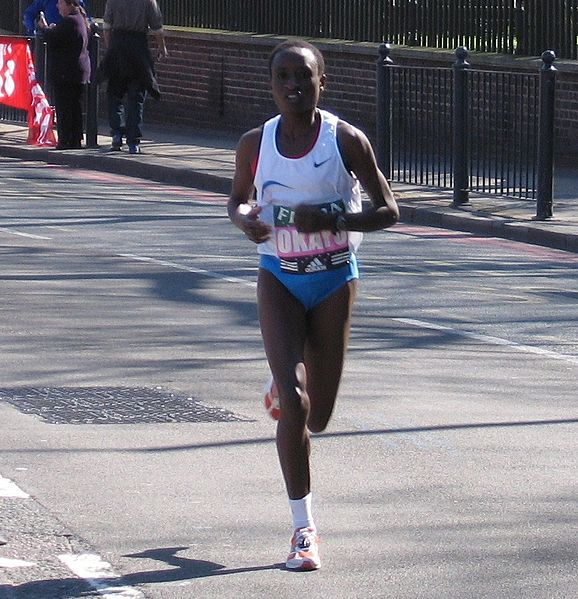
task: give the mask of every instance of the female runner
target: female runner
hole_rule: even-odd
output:
[[[260,258],[257,295],[260,326],[266,354],[272,374],[272,386],[266,397],[278,396],[279,410],[270,410],[277,418],[277,449],[288,495],[294,530],[286,567],[297,570],[319,569],[318,536],[311,509],[310,432],[324,431],[331,416],[339,387],[349,335],[351,314],[359,276],[356,255],[363,232],[377,231],[394,225],[399,220],[399,211],[387,181],[378,168],[370,143],[362,131],[317,106],[326,80],[323,56],[317,48],[305,41],[291,40],[278,45],[270,55],[269,65],[272,94],[280,114],[242,136],[237,147],[235,174],[228,209],[230,219],[257,247]],[[362,207],[359,183],[371,200],[370,206]],[[251,204],[256,189],[256,205]]]

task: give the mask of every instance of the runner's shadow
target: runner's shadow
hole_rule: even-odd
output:
[[[163,548],[151,549],[138,553],[124,555],[123,557],[153,559],[175,567],[174,569],[153,570],[124,575],[121,583],[131,585],[173,582],[213,576],[218,576],[250,572],[280,569],[285,569],[282,563],[241,568],[228,568],[224,565],[214,562],[203,560],[198,560],[177,556],[178,552],[188,549],[188,547],[174,547],[170,548]]]
[[[0,583],[0,599],[10,599],[18,597],[29,599],[71,599],[98,594],[104,594],[108,597],[112,597],[118,588],[119,597],[122,593],[120,589],[127,586],[136,586],[146,584],[167,583],[193,580],[206,577],[251,572],[280,569],[284,569],[284,564],[275,564],[242,568],[227,568],[223,565],[213,562],[179,557],[175,554],[189,547],[176,547],[152,549],[123,556],[133,558],[148,558],[163,562],[176,568],[138,572],[107,578],[96,578],[97,585],[92,581],[76,577],[36,580],[14,586]]]
[[[212,576],[222,576],[226,574],[239,574],[243,572],[258,572],[264,570],[285,570],[285,564],[273,564],[266,566],[256,566],[245,568],[228,568],[222,564],[201,560],[184,558],[176,555],[179,551],[183,551],[189,547],[166,547],[168,548],[149,549],[140,553],[134,553],[122,557],[147,558],[157,560],[176,567],[171,569],[153,570],[106,578],[91,580],[75,577],[35,580],[14,586],[0,583],[0,598],[26,597],[30,599],[75,599],[102,594],[111,597],[118,591],[120,597],[122,587],[164,583],[179,582]]]

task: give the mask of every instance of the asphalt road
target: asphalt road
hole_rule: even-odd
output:
[[[0,315],[0,523],[11,542],[0,550],[0,598],[145,597],[153,599],[214,598],[288,598],[306,594],[313,598],[572,598],[578,592],[577,509],[578,255],[435,228],[401,226],[366,236],[360,257],[363,275],[343,387],[331,427],[313,442],[315,516],[322,535],[322,571],[300,575],[282,570],[291,530],[274,447],[274,426],[261,408],[259,395],[268,375],[255,318],[255,249],[226,221],[224,196],[100,173],[0,159],[0,276],[3,293]]]

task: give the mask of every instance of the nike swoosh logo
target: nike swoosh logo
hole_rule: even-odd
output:
[[[317,163],[318,162],[314,162],[314,167],[317,168],[324,164],[331,159],[329,158],[325,160],[322,160],[324,161]]]
[[[280,182],[273,180],[269,180],[262,184],[262,191],[263,191],[270,186],[277,185],[288,189],[292,188]]]

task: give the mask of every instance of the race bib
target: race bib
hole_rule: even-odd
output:
[[[283,206],[273,206],[275,241],[282,272],[297,274],[308,274],[336,269],[341,267],[349,262],[350,254],[347,231],[341,231],[334,233],[330,231],[323,231],[312,233],[301,233],[296,230],[294,223],[294,209]],[[339,212],[345,214],[345,206],[343,200],[317,205],[316,208],[331,213]]]

